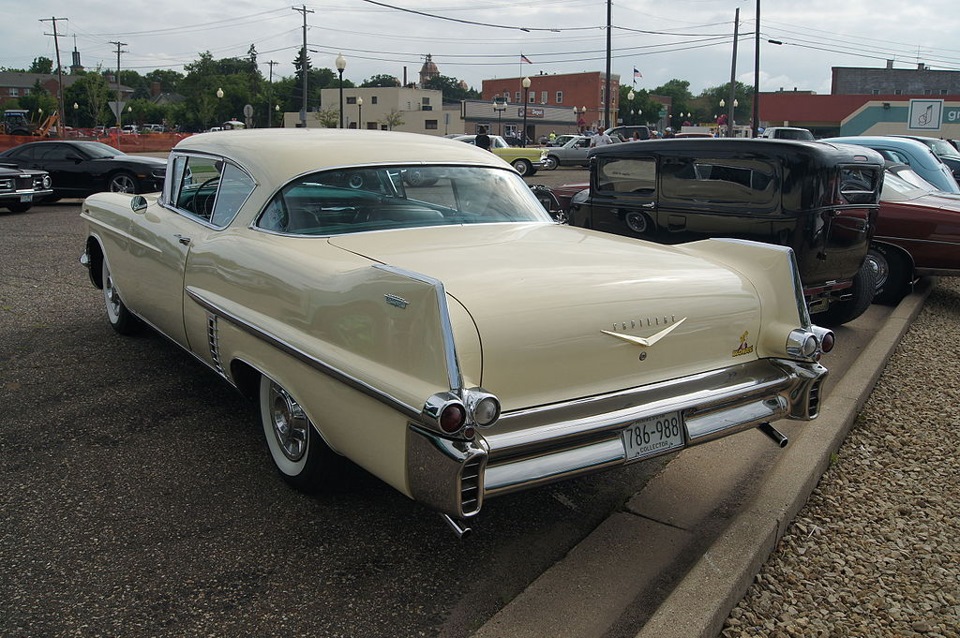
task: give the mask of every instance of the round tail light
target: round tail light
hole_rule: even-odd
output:
[[[462,428],[466,421],[466,411],[463,405],[459,403],[449,403],[443,409],[439,418],[439,424],[441,429],[448,434],[452,434],[457,432]]]

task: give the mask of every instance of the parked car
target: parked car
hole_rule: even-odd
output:
[[[126,154],[100,142],[84,141],[61,141],[28,142],[0,153],[0,162],[13,163],[20,167],[47,171],[53,181],[53,198],[80,197],[103,191],[138,193],[157,192],[161,187],[167,163],[159,158]]]
[[[946,165],[950,168],[955,180],[960,180],[960,152],[947,140],[921,136],[895,136],[914,140],[924,144],[929,147],[934,154]]]
[[[590,138],[585,136],[575,136],[560,147],[552,147],[547,149],[544,160],[544,167],[549,170],[553,170],[560,166],[589,166],[589,160],[588,155],[590,148]]]
[[[638,134],[640,140],[647,140],[653,137],[649,128],[644,125],[624,125],[608,129],[606,133],[618,141],[629,141],[634,140],[635,134]]]
[[[502,136],[490,135],[492,152],[512,165],[521,176],[530,176],[535,174],[538,169],[546,167],[544,149],[535,147],[527,148],[516,146],[511,146]],[[462,135],[453,139],[470,144],[475,144],[476,135]]]
[[[888,167],[883,185],[876,232],[871,242],[867,262],[876,272],[876,302],[895,305],[910,291],[916,279],[923,275],[960,276],[960,196],[930,191],[910,176],[913,171],[900,165]]]
[[[674,135],[674,139],[679,138],[713,138],[714,136],[708,133],[702,132],[679,132]]]
[[[0,163],[0,208],[5,208],[12,213],[22,213],[28,211],[36,201],[52,194],[51,179],[46,171],[22,169],[14,165]]]
[[[346,456],[402,493],[439,511],[459,531],[488,498],[649,458],[758,426],[783,444],[769,423],[777,418],[815,418],[825,369],[817,361],[834,343],[831,331],[811,324],[799,291],[797,266],[788,249],[745,241],[707,240],[674,248],[553,223],[518,174],[491,153],[458,142],[409,133],[373,131],[257,129],[185,138],[171,152],[163,192],[147,196],[104,192],[87,198],[82,210],[85,240],[82,262],[103,295],[108,321],[119,334],[148,325],[169,337],[242,393],[257,401],[269,454],[285,480],[308,491],[337,476],[337,454]],[[436,171],[431,186],[409,187],[403,175],[410,168]]]
[[[795,251],[809,309],[823,325],[838,325],[855,319],[870,306],[874,292],[874,272],[864,264],[878,204],[884,162],[878,154],[862,147],[798,141],[719,138],[715,139],[669,139],[613,145],[591,150],[590,189],[572,198],[568,217],[573,225],[671,244],[676,244],[711,237],[734,237],[789,246]]]
[[[811,141],[816,139],[809,129],[798,127],[779,127],[775,126],[765,128],[759,136],[760,138],[769,139],[779,139],[802,140]]]
[[[907,164],[924,179],[943,191],[950,193],[960,193],[960,188],[950,169],[937,157],[929,147],[922,143],[905,137],[885,136],[851,136],[830,138],[823,141],[860,145],[877,151],[888,161]]]
[[[552,141],[547,140],[546,146],[551,147],[560,147],[567,143],[571,139],[579,136],[575,134],[564,134],[558,136]]]

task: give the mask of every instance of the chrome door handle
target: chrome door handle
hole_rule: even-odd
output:
[[[175,237],[177,238],[179,243],[183,245],[189,245],[191,239],[182,235],[176,233]]]

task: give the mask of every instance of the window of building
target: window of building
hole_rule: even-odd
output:
[[[940,89],[938,93],[941,95],[946,95],[948,94],[946,89]]]
[[[18,97],[19,95],[19,89],[17,88],[13,87],[9,88],[9,95],[12,97]]]
[[[521,95],[520,91],[516,91],[515,94],[515,99],[514,101],[518,103],[522,103]]]
[[[563,92],[561,91],[557,91],[556,94],[556,103],[558,104],[562,104],[563,102]]]
[[[902,95],[902,90],[900,89],[895,89],[894,92],[895,95]]]
[[[357,104],[356,103],[356,97],[354,96],[352,97],[346,97],[346,104],[353,105]]]
[[[421,103],[421,109],[425,111],[432,111],[432,106],[429,97],[423,97]]]
[[[371,96],[371,104],[378,104],[378,97],[376,96]]]
[[[510,92],[507,90],[506,89],[503,93],[503,97],[506,102],[509,102],[510,100]]]
[[[535,91],[531,91],[528,95],[528,103],[533,104],[535,104],[537,100],[536,99],[536,93]]]
[[[879,95],[879,89],[873,89],[871,92],[872,95]]]
[[[548,102],[548,91],[545,90],[541,92],[541,104],[547,104]]]
[[[437,130],[438,128],[438,120],[425,120],[425,129],[428,130]]]

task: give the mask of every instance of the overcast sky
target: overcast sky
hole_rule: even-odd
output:
[[[316,0],[295,6],[307,9],[307,41],[313,66],[332,68],[339,52],[348,60],[344,76],[357,84],[379,73],[415,81],[426,54],[431,54],[442,75],[460,78],[478,91],[486,78],[605,70],[607,3],[603,0],[396,0]],[[206,50],[216,58],[243,57],[254,44],[263,75],[269,77],[272,59],[274,78],[294,75],[293,61],[302,43],[303,13],[290,3],[273,0],[160,0],[119,3],[114,0],[0,0],[0,68],[27,68],[39,55],[56,60],[52,18],[57,18],[61,63],[68,68],[75,46],[86,69],[117,67],[117,42],[121,42],[121,67],[144,73],[160,68],[179,71]],[[960,70],[960,10],[946,0],[911,2],[903,0],[761,0],[760,91],[797,88],[825,94],[830,92],[831,66],[882,67],[891,58],[897,68],[915,68],[919,62],[936,69]],[[737,80],[754,85],[755,62],[756,0],[617,0],[612,7],[612,70],[625,83],[650,90],[673,78],[688,80],[693,94],[728,82],[731,72],[735,11],[740,10]],[[521,53],[532,63],[521,63]]]

